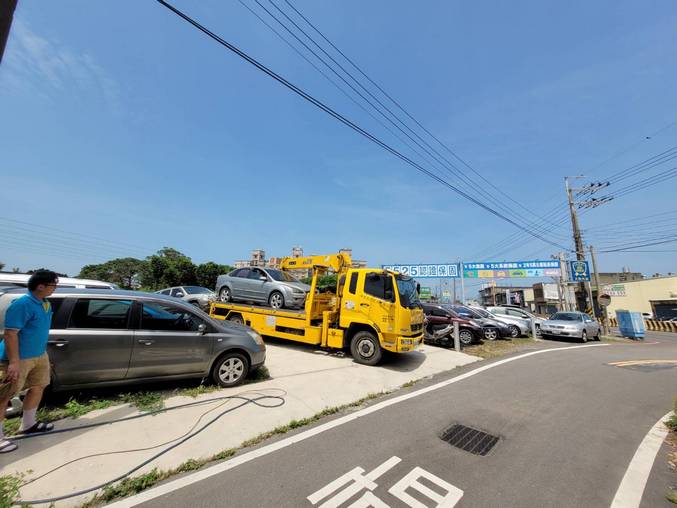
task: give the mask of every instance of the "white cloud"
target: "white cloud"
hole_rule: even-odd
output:
[[[3,71],[0,75],[0,87],[15,93],[24,92],[29,88],[31,93],[36,93],[46,98],[53,98],[55,94],[74,89],[80,92],[97,93],[112,109],[118,109],[120,92],[118,85],[98,63],[88,53],[79,53],[55,41],[51,41],[35,33],[21,19],[15,18],[3,62]]]

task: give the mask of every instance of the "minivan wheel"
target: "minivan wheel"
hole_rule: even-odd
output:
[[[587,332],[584,330],[583,329],[581,340],[581,342],[586,343],[588,339],[587,336]]]
[[[366,331],[360,331],[353,336],[350,347],[351,353],[355,361],[358,363],[372,366],[378,364],[382,358],[383,352],[378,339],[373,333]]]
[[[212,370],[212,378],[215,383],[222,387],[231,387],[241,384],[247,376],[249,369],[249,362],[245,356],[239,353],[228,353],[218,358]]]
[[[517,338],[520,336],[521,332],[518,326],[514,325],[510,325],[510,334],[511,338]]]
[[[467,346],[472,344],[474,338],[472,332],[468,330],[461,330],[459,333],[459,339],[460,343]]]
[[[274,309],[281,309],[284,305],[284,297],[279,291],[275,291],[270,294],[268,302],[270,307]]]
[[[229,288],[228,287],[224,287],[220,290],[219,295],[219,297],[220,301],[225,303],[230,302],[231,298],[231,293]]]

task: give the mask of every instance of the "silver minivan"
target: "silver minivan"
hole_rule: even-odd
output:
[[[261,336],[250,328],[215,320],[196,307],[177,299],[156,294],[121,290],[57,289],[49,299],[53,309],[52,324],[49,335],[48,350],[52,371],[52,389],[56,391],[80,388],[142,383],[167,379],[196,378],[209,378],[222,387],[234,386],[243,382],[248,373],[264,365],[266,348]],[[24,294],[26,290],[17,289],[0,294],[0,331],[4,332],[4,315],[11,301]]]
[[[267,304],[274,309],[299,307],[303,307],[307,294],[311,290],[310,286],[299,281],[285,271],[270,268],[249,267],[237,269],[217,278],[216,291],[220,302],[241,301],[246,301]]]

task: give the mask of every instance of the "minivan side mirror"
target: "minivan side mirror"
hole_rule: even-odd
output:
[[[198,326],[198,333],[203,334],[205,334],[207,331],[207,325],[203,323],[200,323]]]
[[[182,292],[177,292],[175,295],[175,297],[180,298],[184,297],[186,295]]]
[[[259,278],[259,280],[264,282],[267,281],[267,277],[263,275],[262,274]]]

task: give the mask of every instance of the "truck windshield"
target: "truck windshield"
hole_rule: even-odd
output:
[[[406,308],[410,308],[421,307],[421,304],[419,300],[415,280],[409,277],[399,275],[397,278],[397,288],[400,298],[401,305]]]

